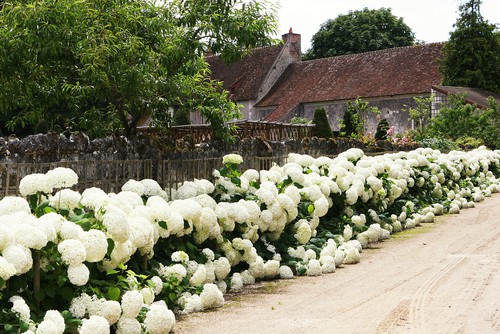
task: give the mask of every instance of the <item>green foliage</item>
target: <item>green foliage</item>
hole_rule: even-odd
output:
[[[459,7],[460,15],[455,25],[456,29],[450,35],[450,39],[445,45],[442,52],[442,58],[440,62],[440,70],[443,75],[443,84],[451,86],[460,86],[477,88],[499,93],[500,89],[500,40],[495,34],[495,25],[491,24],[484,20],[480,12],[481,0],[469,0]]]
[[[379,122],[377,126],[375,137],[376,140],[383,140],[387,139],[387,130],[389,129],[389,125],[386,118],[382,118]]]
[[[489,107],[485,109],[478,109],[475,105],[465,104],[465,96],[450,96],[450,107],[446,107],[442,108],[437,116],[432,119],[429,128],[429,135],[439,138],[446,138],[454,141],[464,137],[470,137],[481,141],[487,146],[491,148],[500,148],[500,108],[493,98],[489,98]]]
[[[323,108],[319,108],[315,110],[312,123],[313,122],[314,126],[312,130],[312,135],[317,137],[320,138],[330,138],[334,135],[333,134],[332,130],[329,124],[325,109]]]
[[[39,124],[53,131],[75,130],[86,131],[93,137],[103,135],[111,131],[121,130],[128,136],[133,135],[139,119],[151,114],[165,124],[170,110],[186,112],[199,111],[213,127],[216,135],[223,139],[229,136],[231,128],[226,125],[227,121],[239,117],[239,107],[229,99],[220,82],[210,80],[208,66],[204,59],[205,51],[210,50],[228,61],[236,60],[252,48],[273,43],[270,37],[276,30],[275,8],[268,6],[266,0],[247,3],[243,1],[180,0],[168,1],[161,6],[139,0],[83,1],[72,0],[24,1],[17,0],[3,5],[0,16],[0,119],[10,132],[30,132]]]
[[[391,9],[385,8],[369,10],[367,7],[362,10],[352,11],[345,15],[339,15],[336,19],[331,19],[322,24],[318,32],[316,32],[312,39],[312,47],[305,55],[305,59],[313,59],[379,50],[396,47],[407,46],[413,45],[415,40],[413,31],[404,23],[402,18],[398,18],[391,13]]]
[[[348,102],[347,105],[343,118],[340,123],[341,133],[340,131],[341,136],[346,137],[351,137],[356,136],[357,132],[357,125],[359,122],[359,116],[352,104],[351,102]]]
[[[313,122],[307,118],[301,117],[296,117],[298,116],[294,117],[293,117],[290,122],[292,124],[310,124]]]
[[[467,136],[463,136],[458,138],[455,142],[460,148],[466,149],[470,149],[477,148],[485,144],[484,143],[481,139],[479,139]]]
[[[434,137],[430,138],[426,138],[418,141],[418,145],[421,147],[427,147],[445,152],[446,152],[459,149],[459,147],[455,142],[448,139],[439,138],[435,138]]]
[[[380,110],[375,107],[371,107],[367,101],[363,101],[360,97],[357,97],[353,104],[351,101],[347,102],[346,110],[344,114],[343,118],[340,123],[341,133],[342,136],[354,138],[363,138],[367,130],[367,125],[369,117],[375,115],[380,115]]]
[[[426,127],[430,121],[431,113],[431,104],[433,97],[414,97],[413,99],[416,105],[409,107],[405,105],[406,111],[409,113],[410,119],[412,122],[413,134],[416,140],[424,139],[426,135]]]
[[[178,110],[174,112],[173,119],[173,125],[187,125],[191,124],[189,116],[189,113],[181,110]]]

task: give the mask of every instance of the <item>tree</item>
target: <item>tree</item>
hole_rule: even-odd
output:
[[[322,24],[319,30],[312,38],[312,47],[305,55],[305,59],[313,59],[379,50],[396,47],[413,45],[415,40],[413,31],[404,23],[402,18],[398,18],[391,13],[391,9],[385,8],[369,10],[367,7],[359,11],[351,11],[345,15],[340,15],[335,19],[331,19]]]
[[[460,15],[455,25],[456,29],[450,33],[450,38],[443,48],[442,55],[440,62],[440,70],[443,75],[442,85],[472,87],[500,93],[500,41],[498,37],[495,33],[495,25],[491,24],[484,20],[480,12],[481,0],[470,0],[459,6]]]
[[[315,110],[313,117],[313,122],[314,126],[312,130],[312,135],[317,137],[320,138],[330,138],[334,135],[333,134],[332,130],[329,124],[325,109],[323,108],[319,108]]]
[[[253,47],[272,44],[271,36],[277,28],[274,6],[268,7],[266,0],[249,2],[241,0],[169,0],[161,7],[147,1],[139,0],[80,1],[76,0],[15,1],[4,4],[0,12],[0,119],[13,132],[33,128],[42,120],[50,130],[60,131],[68,127],[74,130],[90,131],[95,137],[121,128],[127,136],[133,136],[138,119],[150,114],[161,119],[170,118],[171,110],[198,111],[209,121],[217,136],[224,137],[230,132],[226,121],[239,117],[239,107],[229,99],[220,82],[210,80],[208,67],[203,55],[209,50],[227,61],[236,60]]]
[[[426,136],[426,126],[428,125],[431,118],[431,105],[433,98],[432,96],[430,97],[413,97],[414,102],[414,106],[406,106],[405,104],[405,109],[408,113],[412,122],[411,127],[414,132],[414,136],[416,140],[423,140]]]
[[[371,107],[367,101],[364,101],[358,96],[354,102],[347,102],[346,110],[340,125],[341,131],[341,135],[348,137],[354,137],[361,138],[366,134],[368,121],[370,116],[375,115],[380,115],[380,110],[376,107]]]

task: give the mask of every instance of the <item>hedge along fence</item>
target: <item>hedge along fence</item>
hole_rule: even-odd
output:
[[[0,202],[0,286],[1,321],[5,333],[169,333],[175,324],[174,312],[188,313],[223,306],[225,290],[236,291],[257,280],[329,273],[341,265],[358,262],[363,248],[406,228],[433,221],[435,214],[457,213],[499,190],[500,152],[483,149],[445,154],[429,149],[368,157],[359,149],[350,149],[334,159],[291,154],[286,164],[265,170],[239,170],[243,159],[238,155],[226,155],[223,160],[223,167],[215,173],[215,182],[200,180],[185,182],[176,192],[176,200],[167,202],[165,192],[153,179],[131,180],[124,184],[120,193],[107,194],[100,188],[89,188],[80,193],[70,189],[79,181],[76,172],[66,168],[57,168],[42,174],[31,174],[21,180],[19,189],[23,197],[5,197]]]

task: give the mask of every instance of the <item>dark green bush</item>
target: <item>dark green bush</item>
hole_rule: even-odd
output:
[[[312,135],[317,137],[320,138],[329,138],[333,137],[333,133],[328,121],[325,109],[323,108],[317,108],[314,113],[313,120],[314,126],[312,130]]]
[[[386,118],[382,118],[379,122],[377,126],[375,137],[376,140],[383,140],[387,139],[387,132],[389,128],[389,125]]]

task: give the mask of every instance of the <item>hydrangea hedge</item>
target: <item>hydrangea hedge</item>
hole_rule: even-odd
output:
[[[224,167],[214,172],[213,179],[185,182],[175,193],[175,200],[169,202],[165,192],[154,180],[128,181],[119,193],[108,194],[95,187],[79,193],[70,189],[79,179],[71,169],[57,168],[45,174],[31,174],[22,179],[19,186],[22,197],[6,197],[0,200],[0,321],[5,333],[59,334],[64,333],[170,333],[175,323],[175,313],[186,314],[223,305],[225,291],[237,291],[258,280],[330,273],[340,266],[359,262],[362,249],[399,231],[433,221],[435,216],[446,212],[457,213],[499,190],[500,152],[482,148],[469,152],[452,151],[446,155],[429,148],[370,157],[358,149],[350,149],[334,159],[290,154],[287,164],[260,171],[254,170],[238,171],[242,157],[234,154],[223,157]]]

